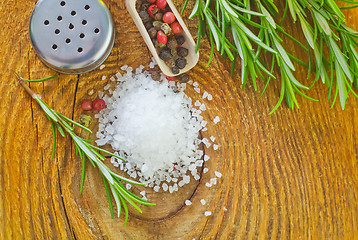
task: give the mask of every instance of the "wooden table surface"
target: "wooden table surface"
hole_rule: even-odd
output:
[[[131,210],[128,226],[123,227],[123,218],[111,220],[103,185],[97,170],[88,165],[88,173],[83,194],[79,193],[81,162],[76,156],[71,139],[58,137],[56,158],[51,158],[52,135],[49,123],[37,105],[16,82],[13,73],[17,72],[26,78],[38,78],[56,74],[41,63],[29,41],[28,21],[36,0],[12,0],[0,2],[0,66],[1,71],[0,98],[0,239],[213,239],[358,239],[358,172],[357,147],[358,101],[351,96],[345,111],[340,110],[338,103],[332,110],[327,99],[327,87],[318,82],[309,93],[321,102],[312,102],[299,97],[300,109],[289,110],[285,104],[273,115],[267,115],[278,99],[279,81],[270,85],[265,95],[261,99],[250,85],[244,90],[240,89],[240,79],[238,74],[232,78],[227,70],[230,65],[216,53],[211,66],[206,68],[209,46],[206,39],[203,43],[199,64],[188,74],[204,89],[213,95],[214,101],[204,101],[208,109],[203,115],[212,120],[217,114],[222,119],[216,126],[211,120],[203,137],[215,136],[220,148],[216,152],[211,148],[205,151],[212,158],[205,164],[210,170],[201,180],[183,188],[173,195],[147,189],[147,197],[158,205],[154,207],[143,207],[143,215]],[[115,19],[117,36],[114,48],[103,69],[77,76],[61,75],[58,79],[29,85],[52,107],[77,121],[81,112],[78,107],[80,100],[90,97],[86,94],[90,89],[101,90],[110,80],[101,81],[102,75],[106,75],[108,79],[118,71],[120,66],[127,64],[135,68],[142,64],[148,67],[151,57],[122,0],[105,0]],[[358,31],[358,10],[345,11],[350,26]],[[204,185],[214,174],[214,169],[222,172],[223,176],[214,187],[209,188]],[[306,57],[290,42],[285,40],[285,46],[302,58]],[[289,32],[302,37],[299,25],[289,24]],[[299,68],[297,78],[308,85],[311,80],[305,80],[306,70]],[[190,29],[195,36],[195,21],[187,21]],[[198,97],[190,87],[186,93],[194,98]],[[184,206],[184,199],[192,199],[192,206]],[[180,10],[183,5],[183,0],[174,1]],[[204,217],[204,211],[212,211],[212,216]],[[205,207],[200,204],[200,199],[206,199]],[[95,135],[84,135],[93,139]],[[185,13],[186,21],[190,10]],[[264,87],[260,82],[259,89]]]

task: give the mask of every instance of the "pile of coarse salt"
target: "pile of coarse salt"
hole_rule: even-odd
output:
[[[203,150],[199,149],[202,142],[199,136],[199,131],[204,130],[207,123],[200,114],[207,109],[204,104],[196,103],[194,107],[191,100],[184,92],[186,84],[167,80],[162,76],[161,82],[153,80],[148,72],[143,71],[143,65],[133,73],[133,69],[124,65],[121,69],[127,72],[123,75],[116,73],[117,83],[115,90],[109,90],[110,96],[106,95],[102,98],[106,101],[106,108],[96,115],[99,120],[99,129],[96,142],[100,147],[109,143],[119,156],[124,157],[128,162],[124,162],[112,156],[111,162],[116,166],[125,171],[133,178],[138,178],[140,182],[144,183],[158,192],[160,188],[171,193],[178,190],[178,188],[190,182],[191,176],[196,180],[201,179],[198,170],[203,164]]]

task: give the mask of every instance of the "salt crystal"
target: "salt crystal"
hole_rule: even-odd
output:
[[[163,190],[166,191],[168,190],[168,185],[165,183],[163,183],[162,186]]]
[[[203,171],[203,173],[207,173],[209,169],[208,168],[204,168]]]
[[[104,88],[104,90],[108,90],[109,89],[111,85],[109,84],[107,84]]]
[[[217,183],[217,178],[211,178],[210,181],[211,186],[212,185],[216,185]]]
[[[127,70],[128,66],[129,65],[123,65],[120,69],[124,71]]]
[[[200,88],[194,88],[194,90],[198,93],[200,93]]]
[[[98,98],[101,98],[99,99],[103,98],[104,94],[102,91],[98,91]]]
[[[210,94],[209,93],[207,98],[210,102],[212,99],[212,95]]]
[[[202,205],[205,205],[206,202],[205,199],[201,199],[200,201]]]
[[[116,78],[112,76],[110,79],[112,82],[116,81]]]
[[[102,78],[102,80],[105,80],[106,78],[107,77],[103,75]]]
[[[222,176],[222,174],[220,172],[216,171],[215,172],[216,177],[221,178]]]
[[[200,176],[198,175],[194,175],[194,179],[197,180],[201,179],[200,178]]]
[[[202,97],[204,99],[208,97],[208,93],[205,91]]]
[[[196,82],[194,82],[193,85],[194,87],[198,87],[200,85]]]
[[[206,127],[202,129],[202,133],[203,132],[207,131],[207,128]]]
[[[194,105],[197,106],[201,106],[201,103],[197,100]]]
[[[155,192],[158,192],[160,188],[159,186],[156,186],[153,188]]]
[[[202,127],[205,127],[207,125],[207,121],[203,121],[200,123]]]
[[[102,70],[106,67],[105,66],[103,63],[100,67],[100,70]]]
[[[173,193],[174,189],[173,190],[173,186],[169,186],[169,192],[172,193]]]
[[[227,211],[227,208],[225,207],[222,208],[224,209],[222,210]]]
[[[216,116],[213,121],[214,121],[215,125],[216,124],[220,121],[220,118],[217,116]]]
[[[204,215],[207,216],[208,216],[212,215],[211,211],[205,211]]]
[[[208,161],[210,158],[208,155],[204,155],[204,161]]]
[[[213,143],[215,141],[215,137],[213,136],[210,137],[210,138]]]
[[[145,192],[144,190],[139,193],[143,196],[145,196],[146,192],[146,190]]]
[[[126,187],[128,190],[131,189],[131,184],[127,183],[126,186]]]
[[[214,150],[217,150],[218,149],[218,145],[214,144],[213,147]]]
[[[185,205],[189,206],[190,205],[193,203],[189,200],[185,200]]]
[[[208,181],[205,185],[205,186],[210,187],[212,186]]]
[[[206,111],[206,107],[203,103],[200,107],[200,110],[205,111]]]

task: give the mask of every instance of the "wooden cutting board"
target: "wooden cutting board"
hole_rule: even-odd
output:
[[[56,158],[51,159],[52,138],[50,125],[41,110],[18,85],[13,74],[14,70],[26,78],[39,78],[56,74],[41,63],[30,43],[28,33],[28,21],[36,0],[13,0],[0,2],[0,64],[1,68],[0,99],[0,239],[213,239],[356,239],[358,235],[358,169],[357,147],[358,101],[351,96],[344,112],[337,103],[332,110],[327,99],[327,87],[318,82],[308,94],[321,100],[315,103],[299,97],[300,109],[290,110],[284,103],[274,115],[267,115],[279,98],[279,80],[273,81],[262,98],[249,83],[245,90],[240,89],[239,69],[232,78],[227,70],[230,64],[216,53],[209,68],[204,67],[208,61],[209,45],[207,40],[203,41],[199,64],[188,74],[204,89],[213,95],[214,101],[204,101],[208,109],[203,115],[209,119],[219,116],[221,120],[216,126],[211,120],[203,137],[215,136],[219,150],[208,149],[207,153],[211,158],[206,165],[210,170],[199,182],[195,182],[172,195],[147,189],[147,197],[158,205],[154,207],[143,207],[143,215],[131,210],[128,226],[123,227],[123,218],[111,220],[103,185],[99,173],[89,165],[84,194],[79,193],[81,162],[76,156],[71,139],[58,137]],[[126,9],[124,1],[116,0],[105,0],[115,20],[117,36],[115,46],[103,69],[78,76],[61,75],[58,79],[30,85],[50,106],[75,120],[79,118],[81,111],[78,107],[81,100],[96,97],[97,91],[102,90],[122,65],[127,64],[135,68],[142,64],[147,67],[152,58]],[[349,25],[358,31],[358,10],[345,11]],[[214,169],[224,174],[214,187],[208,188],[204,184],[214,176]],[[184,17],[193,36],[197,32],[195,20],[187,21],[192,6],[190,3]],[[291,41],[285,41],[285,46],[302,59],[306,57]],[[298,24],[287,23],[288,32],[302,38]],[[309,84],[313,79],[306,80],[306,69],[299,68],[296,76],[301,82]],[[199,97],[190,87],[186,93],[194,98]],[[185,0],[178,0],[174,2],[180,10]],[[194,203],[190,206],[184,206],[184,199],[189,199]],[[90,97],[87,93],[92,88],[96,93]],[[204,216],[204,211],[212,211],[212,216]],[[206,200],[204,207],[200,202],[201,198]],[[93,139],[95,135],[82,135]],[[107,76],[107,80],[101,81],[103,75]],[[264,86],[261,81],[259,89]],[[97,128],[94,122],[91,127]]]

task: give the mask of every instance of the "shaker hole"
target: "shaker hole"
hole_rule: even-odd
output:
[[[76,11],[71,11],[71,15],[74,16],[76,15]]]
[[[71,22],[69,25],[69,29],[73,29],[74,27],[74,26]]]
[[[95,28],[94,32],[97,33],[99,33],[101,31],[97,28]]]
[[[79,47],[78,50],[78,51],[80,54],[83,50],[83,48]]]
[[[86,36],[84,35],[86,34],[82,33],[80,34],[80,38],[84,39],[83,38]]]
[[[71,39],[67,38],[66,41],[66,42],[68,45],[71,41]]]
[[[89,5],[85,5],[85,10],[89,10],[90,8],[90,6]]]
[[[58,16],[57,19],[58,21],[62,21],[63,17],[62,19],[62,16]]]
[[[53,44],[52,47],[55,51],[58,47],[56,44]]]
[[[45,20],[44,23],[44,25],[49,25],[49,21],[47,20]]]
[[[57,28],[55,31],[55,34],[59,34],[60,32],[59,28],[58,30]]]
[[[60,4],[61,6],[65,6],[66,4],[66,2],[65,1],[61,1]]]
[[[84,25],[88,24],[87,23],[87,20],[83,20],[82,23]]]

